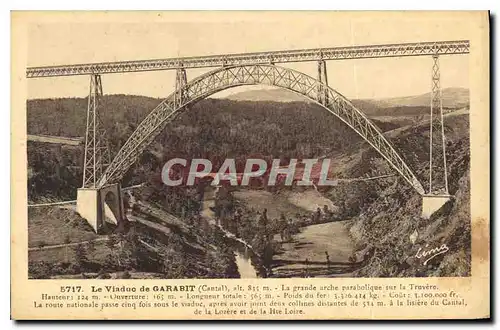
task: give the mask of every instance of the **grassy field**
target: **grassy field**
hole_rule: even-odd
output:
[[[280,252],[274,258],[273,274],[278,277],[301,276],[306,272],[314,276],[336,276],[340,275],[345,276],[349,272],[353,265],[349,260],[354,251],[354,244],[351,239],[348,232],[348,221],[342,222],[333,222],[308,226],[303,228],[299,234],[294,235],[292,242],[281,243]],[[280,242],[280,238],[276,235],[275,240]]]
[[[88,259],[98,263],[104,261],[106,257],[111,251],[102,240],[104,236],[99,236],[95,234],[90,225],[73,210],[63,208],[53,207],[46,207],[30,208],[28,212],[28,248],[34,248],[47,247],[53,245],[60,245],[91,241],[98,239],[94,244],[95,250],[87,255]],[[75,246],[63,246],[55,248],[35,250],[29,251],[29,262],[63,263],[74,262],[75,258]],[[87,246],[86,242],[81,244]]]
[[[290,203],[302,209],[306,210],[310,212],[315,212],[319,208],[323,209],[324,205],[327,205],[330,210],[334,210],[337,208],[332,201],[323,196],[321,193],[312,188],[308,188],[308,189],[301,192],[285,192],[284,196],[285,195]]]
[[[354,244],[349,236],[347,222],[334,222],[312,225],[302,228],[301,233],[294,235],[294,239],[290,242],[282,244],[283,253],[279,255],[278,259],[285,259],[291,261],[295,260],[302,262],[307,259],[312,262],[326,262],[326,257],[325,252],[329,253],[329,258],[331,262],[347,262],[354,249]],[[279,242],[280,240],[277,234],[275,238]]]
[[[100,237],[94,233],[89,224],[73,210],[56,207],[38,207],[38,208],[28,208],[28,247],[39,247],[44,246],[78,242],[91,240]]]
[[[66,262],[71,262],[75,260],[75,252],[74,247],[70,246],[65,247],[61,247],[50,249],[37,250],[33,250],[29,251],[29,260],[34,262],[42,261],[51,263]],[[106,246],[105,242],[99,241],[94,243],[95,249],[94,253],[88,253],[87,258],[92,261],[98,263],[104,261],[107,255],[108,255],[112,252],[110,248]]]
[[[278,194],[278,195],[262,190],[245,190],[247,189],[234,192],[234,197],[238,200],[243,203],[249,208],[253,208],[260,212],[265,209],[267,209],[268,217],[270,219],[279,219],[282,212],[287,216],[291,216],[298,213],[303,214],[309,214],[310,212],[290,202],[286,195]]]

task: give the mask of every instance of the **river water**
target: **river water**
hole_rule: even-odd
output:
[[[241,278],[244,279],[258,278],[258,273],[254,266],[252,265],[251,260],[248,256],[245,256],[245,254],[239,252],[235,252],[235,258],[239,273]]]
[[[272,267],[273,277],[344,277],[350,275],[354,266],[349,260],[354,250],[354,245],[348,233],[348,227],[349,221],[343,221],[312,225],[301,228],[301,232],[293,236],[292,242],[281,242],[277,234],[274,239],[280,243],[280,253],[274,256],[273,269]],[[251,251],[238,248],[235,252],[235,259],[241,278],[249,279],[252,278],[258,278],[260,274],[252,262],[251,257]]]
[[[256,268],[252,264],[250,256],[246,248],[241,248],[246,252],[241,252],[239,248],[234,251],[235,261],[241,278],[249,279],[250,278],[258,278],[258,272]],[[201,214],[204,218],[210,219],[211,223],[215,226],[217,225],[212,211],[211,209],[214,205],[214,195],[212,191],[206,193]],[[235,238],[233,235],[221,228],[228,238],[235,239],[234,243],[244,246],[240,240]]]

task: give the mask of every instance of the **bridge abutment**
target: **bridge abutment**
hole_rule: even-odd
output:
[[[116,225],[124,219],[124,211],[123,198],[120,184],[113,184],[100,188],[79,188],[77,194],[77,211],[92,227],[96,233],[101,233],[105,228],[106,222],[110,222]]]
[[[421,216],[426,219],[430,218],[430,216],[441,208],[445,203],[451,199],[451,195],[423,195],[422,198],[422,211]]]

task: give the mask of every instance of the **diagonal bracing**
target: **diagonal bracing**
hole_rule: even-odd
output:
[[[100,103],[102,95],[102,85],[100,75],[91,75],[90,82],[90,88],[88,100],[87,116],[85,142],[83,178],[83,188],[96,188],[98,180],[103,174],[106,167],[110,162],[110,155],[108,143],[106,137],[106,131],[99,115]]]
[[[419,181],[394,148],[375,125],[359,110],[343,96],[329,87],[324,83],[297,71],[269,64],[256,64],[243,66],[223,67],[203,75],[182,86],[163,101],[144,119],[123,146],[99,180],[99,187],[109,183],[118,182],[139,157],[146,148],[163,129],[165,125],[185,110],[187,106],[225,89],[245,85],[269,85],[287,89],[303,96],[319,104],[331,113],[340,119],[355,131],[383,156],[388,162],[419,194],[424,194],[424,189]],[[187,97],[180,100],[178,95],[184,95]]]
[[[373,58],[441,55],[468,54],[470,48],[468,40],[454,40],[450,41],[417,42],[411,43],[355,46],[274,51],[234,54],[228,54],[161,59],[101,63],[32,67],[28,68],[26,72],[26,78],[37,78],[61,76],[120,73],[165,70],[174,70],[179,69],[240,66],[254,64],[272,64],[328,60],[339,60]]]

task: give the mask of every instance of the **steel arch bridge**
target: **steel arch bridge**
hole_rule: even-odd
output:
[[[136,162],[142,153],[167,124],[173,120],[190,105],[213,94],[226,89],[246,85],[266,85],[279,87],[296,93],[318,104],[347,124],[385,158],[390,165],[420,194],[424,195],[424,189],[422,185],[388,140],[383,136],[381,132],[369,119],[346,98],[323,82],[305,74],[291,69],[268,64],[256,64],[225,67],[220,68],[207,73],[181,86],[155,108],[139,125],[117,154],[98,181],[97,188],[113,183],[119,182],[128,169]],[[185,73],[180,73],[180,80],[185,82]]]
[[[160,59],[62,65],[27,68],[26,79],[68,76],[90,75],[90,89],[88,101],[82,188],[78,189],[77,200],[77,211],[98,232],[103,225],[105,216],[116,222],[123,218],[123,201],[121,193],[120,180],[130,167],[165,126],[192,104],[217,92],[230,88],[245,85],[268,85],[283,88],[298,94],[320,105],[348,125],[373,147],[422,197],[422,218],[428,218],[452,197],[448,191],[446,151],[441,93],[439,57],[445,56],[469,54],[469,40],[456,40],[388,44],[365,45],[308,49],[281,50],[253,53],[227,54]],[[429,139],[429,177],[425,192],[422,185],[391,144],[374,124],[348,100],[336,91],[328,87],[326,61],[417,56],[432,57]],[[176,70],[175,91],[155,108],[140,124],[111,162],[104,126],[99,116],[100,100],[103,94],[101,75],[135,72],[160,71],[163,70]],[[277,66],[276,63],[317,62],[317,79],[293,70]],[[216,68],[211,71],[187,83],[186,70],[194,68]],[[118,197],[111,204],[107,198],[110,193]]]

